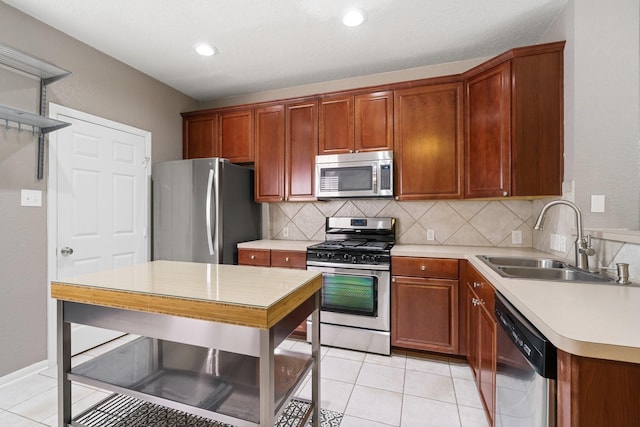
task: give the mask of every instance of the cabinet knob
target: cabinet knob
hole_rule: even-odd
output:
[[[393,276],[391,280],[394,284],[396,282],[396,278],[394,277]]]
[[[424,265],[422,265],[421,268],[422,271],[426,271],[426,266]]]
[[[289,263],[287,262],[289,262],[289,257],[285,257],[285,262]]]
[[[506,191],[503,191],[502,195],[505,197],[509,195],[510,194]]]
[[[473,284],[473,288],[478,288],[483,286],[483,283],[482,282],[478,282],[474,281]]]
[[[251,260],[255,260],[255,255],[251,255],[250,258]]]

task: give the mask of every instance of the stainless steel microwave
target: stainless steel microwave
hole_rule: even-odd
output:
[[[344,198],[364,198],[393,197],[393,151],[382,151],[316,156],[315,195],[317,199]]]

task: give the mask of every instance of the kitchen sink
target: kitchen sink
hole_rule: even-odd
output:
[[[505,277],[520,278],[525,278],[535,280],[548,280],[571,281],[594,282],[611,282],[612,280],[605,276],[595,273],[584,272],[570,268],[536,268],[518,267],[498,266],[498,272]]]
[[[523,267],[546,268],[566,268],[569,266],[565,262],[553,259],[545,258],[512,257],[479,256],[481,259],[490,264],[502,266]]]
[[[505,257],[481,255],[477,257],[484,262],[496,272],[503,277],[510,278],[518,278],[534,280],[556,281],[579,282],[592,282],[615,283],[615,280],[603,274],[593,273],[578,269],[562,261],[548,258],[526,257]]]

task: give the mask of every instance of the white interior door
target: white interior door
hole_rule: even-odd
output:
[[[55,239],[51,263],[56,263],[51,280],[91,273],[107,269],[124,267],[147,261],[149,257],[149,245],[147,232],[149,219],[150,133],[57,106],[54,118],[73,124],[56,132],[55,142],[50,140],[50,177],[49,190],[51,203],[48,209],[55,215],[50,215],[50,236]],[[123,333],[79,325],[72,325],[72,353],[76,354],[117,337]]]

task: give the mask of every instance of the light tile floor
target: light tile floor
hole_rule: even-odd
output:
[[[410,353],[396,352],[390,357],[375,355],[341,349],[322,347],[321,379],[322,408],[345,413],[341,427],[386,427],[390,426],[407,427],[486,427],[487,423],[469,366],[464,361],[443,357],[418,355]],[[4,386],[0,390],[0,426],[15,427],[57,426],[57,387],[55,369],[49,369]],[[109,395],[107,392],[86,386],[74,384],[72,388],[73,410],[74,415],[92,406]],[[126,336],[74,357],[71,364],[76,365],[131,340],[134,336]],[[286,340],[281,347],[309,353],[310,345],[302,341]],[[299,392],[300,397],[310,398],[311,388],[308,379]]]

